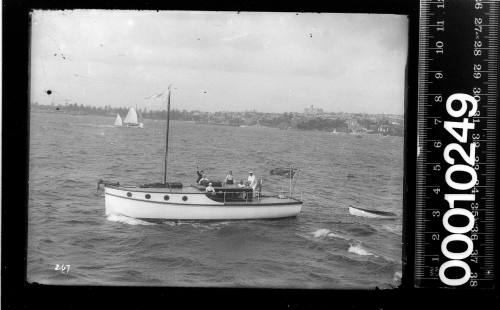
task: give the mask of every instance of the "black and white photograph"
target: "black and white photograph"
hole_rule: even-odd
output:
[[[396,288],[401,284],[406,67],[408,59],[408,16],[390,14],[199,11],[79,10],[35,10],[31,11],[29,93],[29,171],[27,241],[27,282],[47,285],[336,289]]]

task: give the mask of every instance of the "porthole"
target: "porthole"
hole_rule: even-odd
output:
[[[183,201],[187,201],[188,199],[188,197],[187,196],[183,196],[182,199]]]
[[[151,195],[150,194],[146,194],[145,197],[146,199],[150,199],[151,197]]]
[[[127,192],[127,197],[132,197],[132,193],[131,192]]]
[[[169,200],[169,195],[165,195],[164,198],[165,201]]]

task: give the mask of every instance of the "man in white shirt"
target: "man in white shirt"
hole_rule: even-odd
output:
[[[225,183],[226,185],[230,185],[234,184],[233,178],[232,171],[229,171],[225,179]]]
[[[247,181],[248,181],[250,188],[251,186],[254,191],[255,189],[257,184],[255,174],[254,176],[252,171],[250,171],[249,174]]]
[[[211,184],[210,182],[206,188],[206,192],[209,193],[214,194],[215,192],[215,190],[213,186],[212,187],[212,182]]]

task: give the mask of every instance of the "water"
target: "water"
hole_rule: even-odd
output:
[[[194,286],[318,288],[373,288],[399,285],[401,270],[403,138],[368,135],[358,138],[354,135],[333,134],[322,132],[283,130],[261,127],[229,127],[171,121],[171,139],[169,155],[169,179],[189,184],[196,179],[195,166],[201,166],[210,178],[223,179],[228,169],[232,170],[236,180],[245,179],[250,168],[263,182],[263,190],[288,189],[288,179],[270,174],[271,169],[292,163],[301,169],[295,192],[305,202],[298,218],[271,220],[200,222],[194,221],[167,221],[153,223],[120,216],[104,216],[104,197],[95,194],[97,179],[115,180],[123,184],[137,184],[161,181],[163,176],[164,122],[145,120],[145,129],[113,128],[114,117],[56,114],[33,112],[31,116],[28,253],[28,281],[47,284],[78,285]],[[393,212],[398,215],[396,219],[371,219],[351,216],[348,211],[349,205]],[[54,270],[56,264],[71,265],[68,274]]]

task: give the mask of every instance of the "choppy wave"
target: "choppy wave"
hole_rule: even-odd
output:
[[[316,230],[316,231],[312,233],[315,238],[318,238],[327,236],[330,232],[330,230],[328,229],[320,229]]]
[[[389,225],[382,225],[382,227],[383,229],[392,233],[399,234],[401,234],[401,226]]]
[[[360,243],[354,242],[355,243],[350,243],[349,246],[348,252],[363,256],[378,256],[374,254],[361,245]]]
[[[360,236],[364,237],[373,235],[377,233],[377,230],[369,224],[354,223],[345,227],[345,230],[349,232],[351,234],[356,236]]]
[[[316,238],[326,238],[324,237],[337,238],[347,240],[351,239],[350,238],[346,236],[339,233],[332,232],[331,230],[322,228],[324,229],[319,229],[313,232],[312,235]]]
[[[402,272],[398,271],[397,270],[394,274],[393,279],[394,282],[400,282],[402,278]]]
[[[205,223],[197,223],[195,222],[191,224],[193,227],[198,228],[210,230],[216,230],[221,229],[225,227],[231,223],[229,222],[218,222],[203,224]]]

